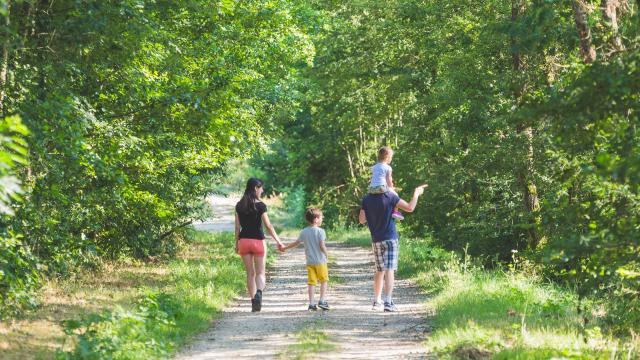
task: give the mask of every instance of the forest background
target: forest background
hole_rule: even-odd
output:
[[[479,258],[487,269],[514,265],[575,290],[581,299],[604,305],[609,332],[626,335],[637,333],[640,322],[640,148],[640,101],[639,2],[623,0],[401,1],[216,1],[89,1],[1,0],[0,5],[0,213],[0,314],[8,319],[38,305],[38,290],[45,278],[63,278],[115,259],[171,257],[186,242],[185,227],[203,216],[203,200],[243,158],[274,192],[285,193],[306,205],[322,206],[329,227],[352,226],[379,146],[388,145],[395,149],[394,178],[403,195],[422,182],[430,184],[422,205],[401,227],[406,236],[432,236],[439,247]]]

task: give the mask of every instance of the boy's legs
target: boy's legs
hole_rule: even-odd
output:
[[[311,265],[307,265],[308,279],[308,292],[309,302],[310,306],[315,304],[314,299],[315,290],[315,286],[317,283],[317,276],[315,267]]]
[[[328,286],[329,275],[328,274],[328,265],[325,263],[321,264],[315,266],[316,270],[317,278],[320,283],[320,301],[323,302],[326,300],[326,294]]]
[[[320,284],[320,301],[322,301],[326,300],[326,294],[328,286],[328,281],[325,281]]]
[[[314,304],[314,297],[315,289],[315,285],[308,285],[308,292],[309,304],[312,305]]]

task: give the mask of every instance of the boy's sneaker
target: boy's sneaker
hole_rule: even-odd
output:
[[[384,305],[384,312],[396,312],[397,310],[397,308],[393,302],[394,301],[389,301],[391,302],[385,302]]]
[[[374,301],[372,306],[372,310],[373,310],[377,311],[382,309],[382,303],[378,301]]]
[[[393,210],[392,215],[393,218],[401,221],[404,220],[404,216],[398,211],[394,211]]]
[[[313,304],[309,304],[308,309],[308,311],[317,311],[318,308],[317,305]]]
[[[324,310],[330,310],[330,307],[327,301],[325,300],[323,301],[319,301],[318,306],[320,308]]]

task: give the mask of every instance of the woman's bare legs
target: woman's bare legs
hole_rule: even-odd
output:
[[[254,292],[255,294],[255,290],[264,290],[266,281],[265,270],[265,264],[266,252],[264,257],[255,256],[253,259],[255,272]]]
[[[242,259],[245,267],[247,277],[246,280],[247,287],[249,298],[253,299],[255,295],[256,291],[256,272],[254,266],[254,255],[248,254],[243,256],[242,255]]]

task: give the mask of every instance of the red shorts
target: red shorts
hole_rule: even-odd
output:
[[[263,257],[265,254],[265,240],[250,239],[246,238],[241,238],[238,242],[239,255],[242,256],[246,255],[251,254],[255,256]]]

